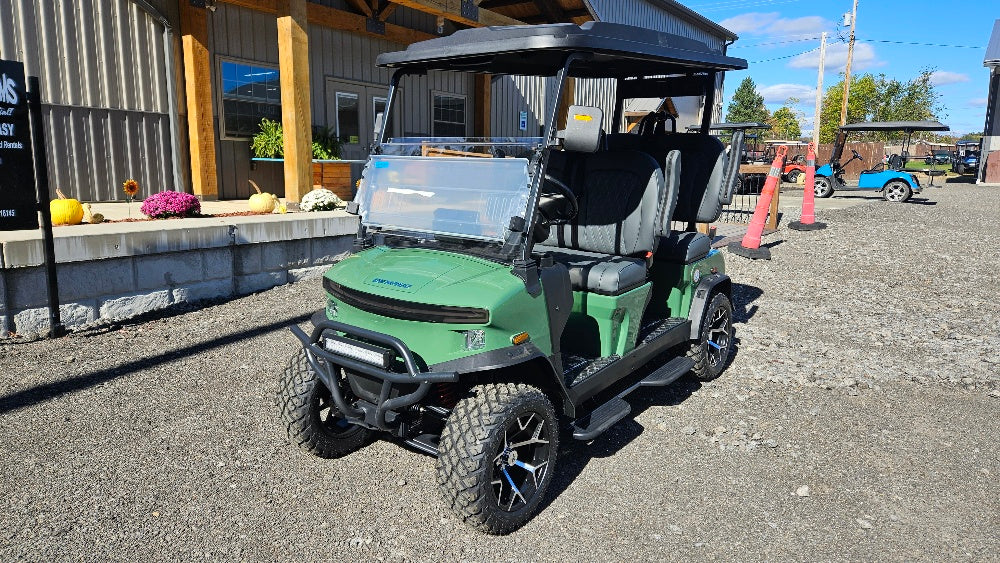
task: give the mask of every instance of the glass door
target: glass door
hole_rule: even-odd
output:
[[[387,91],[385,88],[331,79],[327,79],[326,88],[326,105],[328,125],[334,129],[342,143],[342,158],[348,160],[363,160],[367,158],[369,149],[374,139],[373,132],[377,113],[385,111]],[[390,119],[388,132],[392,134],[393,120]]]

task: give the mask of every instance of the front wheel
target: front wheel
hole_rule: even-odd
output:
[[[558,447],[558,430],[554,408],[546,395],[536,388],[522,384],[505,383],[475,386],[454,408],[441,435],[437,468],[437,480],[446,504],[467,524],[490,534],[506,534],[518,529],[533,517],[553,478]]]
[[[815,197],[824,198],[831,197],[834,191],[831,179],[825,176],[816,176],[814,180],[814,193]]]
[[[883,190],[883,197],[887,202],[901,203],[907,201],[912,196],[912,190],[908,184],[902,181],[892,181],[885,186]]]
[[[373,431],[350,423],[340,417],[333,403],[331,394],[307,360],[305,350],[300,348],[291,359],[282,376],[277,396],[277,404],[289,439],[305,451],[322,458],[332,458],[341,457],[357,450],[366,445],[373,435]]]
[[[794,169],[787,173],[787,181],[790,183],[797,183],[800,174],[800,170]]]
[[[719,376],[728,364],[731,356],[733,335],[732,306],[730,299],[724,294],[718,292],[712,298],[702,319],[699,334],[699,339],[689,346],[685,355],[693,360],[695,364],[691,371],[696,378],[703,381],[713,380]]]

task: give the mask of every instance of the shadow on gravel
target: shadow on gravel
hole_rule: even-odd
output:
[[[916,199],[912,198],[905,203],[916,205],[928,205],[930,206],[937,205],[937,201],[931,201],[927,199]]]
[[[672,406],[680,404],[702,387],[701,383],[689,374],[666,388],[654,388],[635,392],[628,397],[632,410],[628,417],[589,443],[575,440],[566,432],[560,438],[559,466],[548,493],[539,508],[539,513],[549,506],[577,478],[592,459],[612,457],[636,438],[646,429],[634,419],[652,406]]]
[[[763,291],[759,287],[733,282],[732,287],[733,320],[737,323],[745,323],[755,315],[758,310],[758,306],[752,303],[763,295]]]
[[[18,410],[70,393],[79,391],[149,368],[157,366],[182,357],[188,357],[243,340],[255,337],[306,321],[312,314],[305,314],[275,322],[252,329],[223,336],[194,345],[134,361],[112,368],[81,375],[57,382],[40,385],[21,391],[0,397],[0,415]]]

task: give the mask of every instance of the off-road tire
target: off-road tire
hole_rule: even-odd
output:
[[[452,410],[440,439],[437,466],[437,480],[446,505],[467,524],[489,534],[501,535],[517,530],[532,518],[546,494],[554,474],[558,447],[559,428],[552,402],[538,389],[524,384],[499,383],[475,386]],[[503,484],[498,497],[494,484],[494,472],[501,466],[496,461],[505,450],[507,432],[531,413],[543,424],[539,437],[547,440],[547,448],[544,452],[545,463],[534,467],[545,467],[537,486],[524,503],[519,503],[510,510],[500,507],[498,499],[503,497]]]
[[[712,298],[702,318],[698,341],[685,345],[685,356],[696,362],[691,372],[698,380],[709,381],[718,377],[728,365],[732,355],[733,345],[732,306],[728,297],[721,293],[716,293]],[[721,358],[715,359],[710,356],[708,341],[713,330],[713,323],[720,308],[725,312],[725,326],[728,335]]]
[[[349,425],[336,417],[328,391],[308,361],[304,349],[299,349],[289,362],[281,378],[277,396],[277,405],[290,442],[318,457],[327,459],[341,457],[358,450],[369,442],[374,432],[361,426]],[[326,421],[323,417],[324,405],[329,405]]]
[[[834,192],[833,184],[831,179],[825,176],[815,176],[814,181],[814,193],[815,197],[824,198],[831,197]]]

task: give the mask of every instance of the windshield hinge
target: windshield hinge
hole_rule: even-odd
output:
[[[537,297],[541,294],[542,290],[539,278],[538,264],[533,260],[526,260],[516,259],[513,263],[512,273],[523,281],[527,292],[533,297]]]

